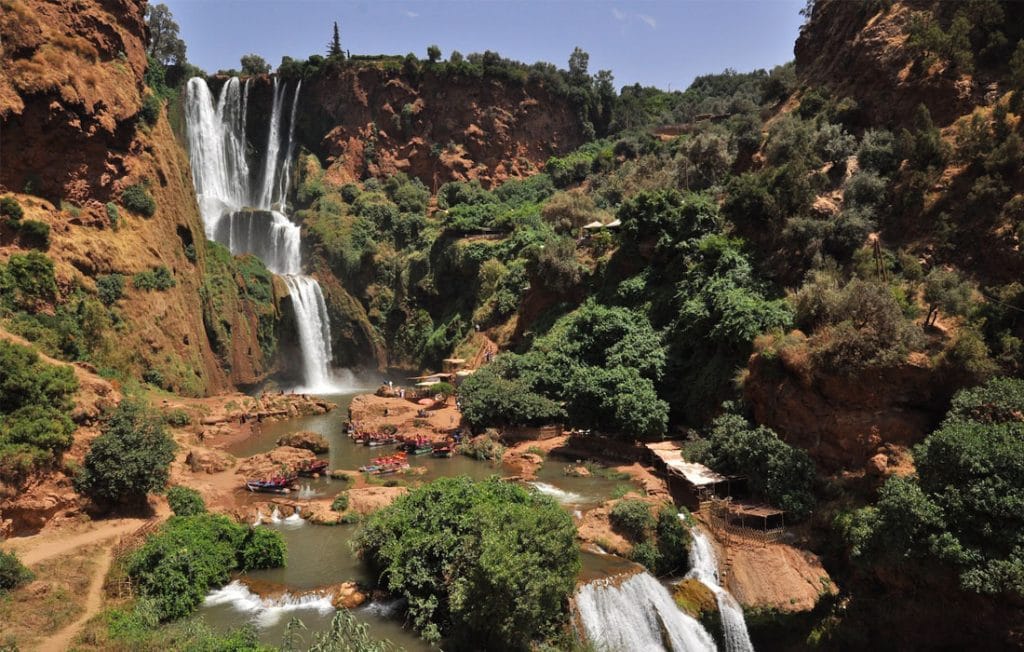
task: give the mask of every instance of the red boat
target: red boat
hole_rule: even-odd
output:
[[[247,489],[253,492],[276,493],[287,493],[295,481],[295,476],[274,476],[274,477],[262,480],[247,480],[246,485]]]
[[[326,470],[329,464],[327,460],[313,460],[300,464],[296,470],[299,476],[309,477],[315,474],[323,474]]]

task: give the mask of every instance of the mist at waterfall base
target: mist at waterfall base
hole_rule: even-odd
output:
[[[715,594],[723,630],[724,643],[727,652],[752,652],[753,648],[746,625],[742,609],[730,593],[719,585],[717,564],[712,544],[706,535],[699,529],[695,527],[691,529],[691,544],[690,548],[691,570],[686,577],[697,579]]]
[[[251,78],[243,82],[237,76],[227,80],[215,99],[203,77],[189,79],[186,87],[185,114],[192,175],[207,238],[225,245],[234,254],[251,254],[260,258],[271,272],[282,276],[288,288],[295,317],[302,363],[302,383],[295,391],[320,394],[344,392],[357,384],[350,374],[336,372],[332,367],[331,334],[328,312],[320,285],[314,278],[303,274],[299,226],[291,221],[286,212],[286,200],[291,180],[290,170],[295,149],[294,132],[302,81],[297,82],[292,90],[286,130],[281,129],[289,87],[274,77],[271,110],[262,160],[250,165],[246,136]]]

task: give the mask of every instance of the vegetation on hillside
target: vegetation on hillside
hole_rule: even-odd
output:
[[[62,455],[71,445],[74,426],[70,418],[70,411],[73,406],[73,395],[78,385],[71,367],[46,363],[31,349],[0,339],[0,480],[17,486],[35,471],[56,466],[61,460]]]

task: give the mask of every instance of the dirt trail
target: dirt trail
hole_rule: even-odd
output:
[[[42,651],[60,651],[69,649],[75,637],[82,627],[101,610],[103,603],[103,588],[104,582],[113,560],[113,545],[104,549],[94,572],[83,607],[83,611],[79,618],[39,644],[38,649]]]
[[[96,528],[69,535],[62,532],[45,533],[14,540],[8,548],[16,551],[23,564],[32,566],[48,559],[71,553],[78,548],[103,542],[113,538],[132,533],[152,519],[131,518],[129,519],[118,519],[104,522]]]

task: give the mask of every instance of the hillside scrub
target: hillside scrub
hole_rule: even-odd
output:
[[[74,426],[69,417],[73,396],[78,384],[70,367],[53,365],[43,362],[35,352],[28,348],[5,341],[0,341],[0,479],[17,484],[36,471],[59,462],[63,453],[71,446]]]
[[[439,479],[402,496],[390,506],[370,516],[356,536],[356,545],[363,560],[380,575],[385,589],[408,600],[409,616],[414,627],[430,642],[446,638],[454,649],[523,649],[555,633],[566,621],[568,603],[580,566],[572,518],[550,498],[495,479],[478,483],[464,477]]]

